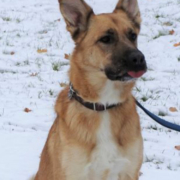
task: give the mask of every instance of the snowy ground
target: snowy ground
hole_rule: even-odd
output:
[[[63,83],[68,83],[67,71],[69,67],[68,62],[64,56],[72,51],[73,45],[69,35],[65,29],[65,25],[59,12],[57,0],[31,0],[27,1],[21,0],[0,0],[0,108],[0,180],[27,180],[29,176],[33,174],[37,171],[40,154],[44,145],[48,131],[52,124],[55,116],[53,108],[57,94],[62,89]],[[170,121],[180,125],[180,47],[177,43],[180,43],[180,0],[139,0],[141,10],[143,19],[142,31],[139,39],[139,47],[145,55],[148,63],[149,70],[147,74],[139,80],[133,94],[148,108],[156,114],[161,116]],[[143,173],[139,180],[180,180],[180,152],[173,147],[180,144],[180,134],[162,127],[154,122],[140,110],[142,130],[144,141],[144,163],[141,171]],[[118,0],[86,0],[93,6],[96,13],[105,12],[111,12]],[[170,112],[169,107],[175,107],[177,112]]]

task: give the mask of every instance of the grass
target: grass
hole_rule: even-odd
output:
[[[16,61],[15,66],[24,66],[22,65],[26,66],[30,65],[30,63],[28,59],[24,61],[22,62],[24,63],[18,62],[17,63]]]
[[[52,69],[55,71],[59,71],[62,66],[65,66],[69,64],[70,63],[59,62],[56,62],[52,63]]]
[[[3,53],[5,55],[11,55],[11,52],[4,50]]]
[[[20,66],[22,64],[20,62],[16,62],[15,65],[16,66]]]
[[[0,112],[0,116],[1,118],[4,114],[4,107],[1,113]]]
[[[28,58],[26,61],[25,59],[24,63],[23,61],[24,65],[30,65]]]
[[[136,86],[135,89],[136,92],[141,92],[141,89],[140,88]]]
[[[156,20],[157,19],[161,17],[161,16],[157,14],[158,15],[155,15]]]
[[[154,100],[157,100],[161,97],[159,95],[153,96],[151,94],[150,98]]]
[[[42,97],[42,92],[40,90],[38,93],[38,99],[41,99]]]
[[[16,20],[16,23],[20,23],[21,21],[18,17]]]
[[[153,162],[154,160],[154,158],[150,158],[147,156],[145,156],[145,158],[144,162],[147,162],[145,163],[149,162]]]
[[[16,35],[17,37],[21,37],[21,36],[18,32]]]
[[[8,22],[13,20],[9,17],[2,17],[3,21],[7,21]]]
[[[152,38],[155,39],[156,39],[160,37],[168,35],[169,34],[165,31],[159,31],[157,35]]]
[[[50,88],[49,93],[51,97],[52,95],[53,97],[54,93]]]
[[[148,66],[148,71],[154,71],[154,69],[149,67]]]
[[[177,58],[178,62],[180,62],[180,56]]]
[[[156,130],[157,132],[158,129],[156,125],[150,125],[146,128],[149,129]]]
[[[172,170],[172,168],[170,164],[166,167],[170,170]]]
[[[149,99],[148,97],[144,95],[145,96],[141,97],[141,99],[144,103],[145,102]]]
[[[152,81],[156,79],[151,77],[150,78],[142,77],[141,77],[141,80],[144,81]]]
[[[9,71],[7,70],[0,70],[0,72],[1,74],[8,73],[16,74],[18,72],[10,70]]]
[[[164,116],[162,117],[167,116],[167,113],[163,112],[164,111],[159,111],[158,115],[160,116]]]

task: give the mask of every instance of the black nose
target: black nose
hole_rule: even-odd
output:
[[[126,60],[128,61],[126,62],[129,70],[137,71],[142,70],[146,70],[147,66],[146,68],[146,63],[144,55],[139,51],[137,50],[135,51],[133,51],[129,52]]]

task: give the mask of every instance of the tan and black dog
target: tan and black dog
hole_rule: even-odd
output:
[[[143,157],[143,145],[140,124],[138,115],[136,111],[136,104],[131,92],[136,80],[145,73],[147,68],[144,56],[137,48],[137,37],[139,33],[141,20],[137,0],[120,0],[117,5],[113,13],[96,15],[94,14],[92,9],[82,0],[59,0],[61,12],[65,20],[68,30],[71,34],[76,46],[71,56],[69,76],[70,80],[70,85],[61,92],[57,100],[55,107],[57,117],[51,129],[45,146],[42,153],[39,169],[34,180],[138,180]]]

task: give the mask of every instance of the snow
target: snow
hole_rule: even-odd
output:
[[[47,137],[48,132],[52,124],[55,117],[54,108],[55,101],[58,94],[62,89],[62,83],[68,83],[68,78],[67,74],[69,61],[65,59],[64,54],[70,54],[74,46],[69,34],[65,29],[65,24],[60,13],[57,0],[33,0],[29,1],[19,0],[0,0],[0,108],[0,180],[26,180],[37,171],[41,152]],[[141,32],[139,39],[139,48],[145,54],[148,65],[148,72],[138,82],[133,92],[136,98],[146,107],[156,114],[163,116],[166,120],[180,124],[180,46],[174,47],[175,44],[180,42],[180,0],[139,0],[139,3],[143,20]],[[180,144],[180,134],[174,131],[165,128],[157,124],[138,109],[141,119],[142,132],[144,141],[144,162],[141,170],[142,174],[140,180],[160,179],[167,180],[179,180],[180,172],[180,152],[173,147]],[[111,12],[115,6],[117,0],[98,1],[94,0],[86,0],[94,9],[96,13]],[[47,53],[37,53],[38,49],[47,49]],[[178,112],[170,112],[169,107],[175,107]],[[33,111],[27,113],[23,110],[26,108]],[[168,34],[171,29],[175,31],[173,35]]]

